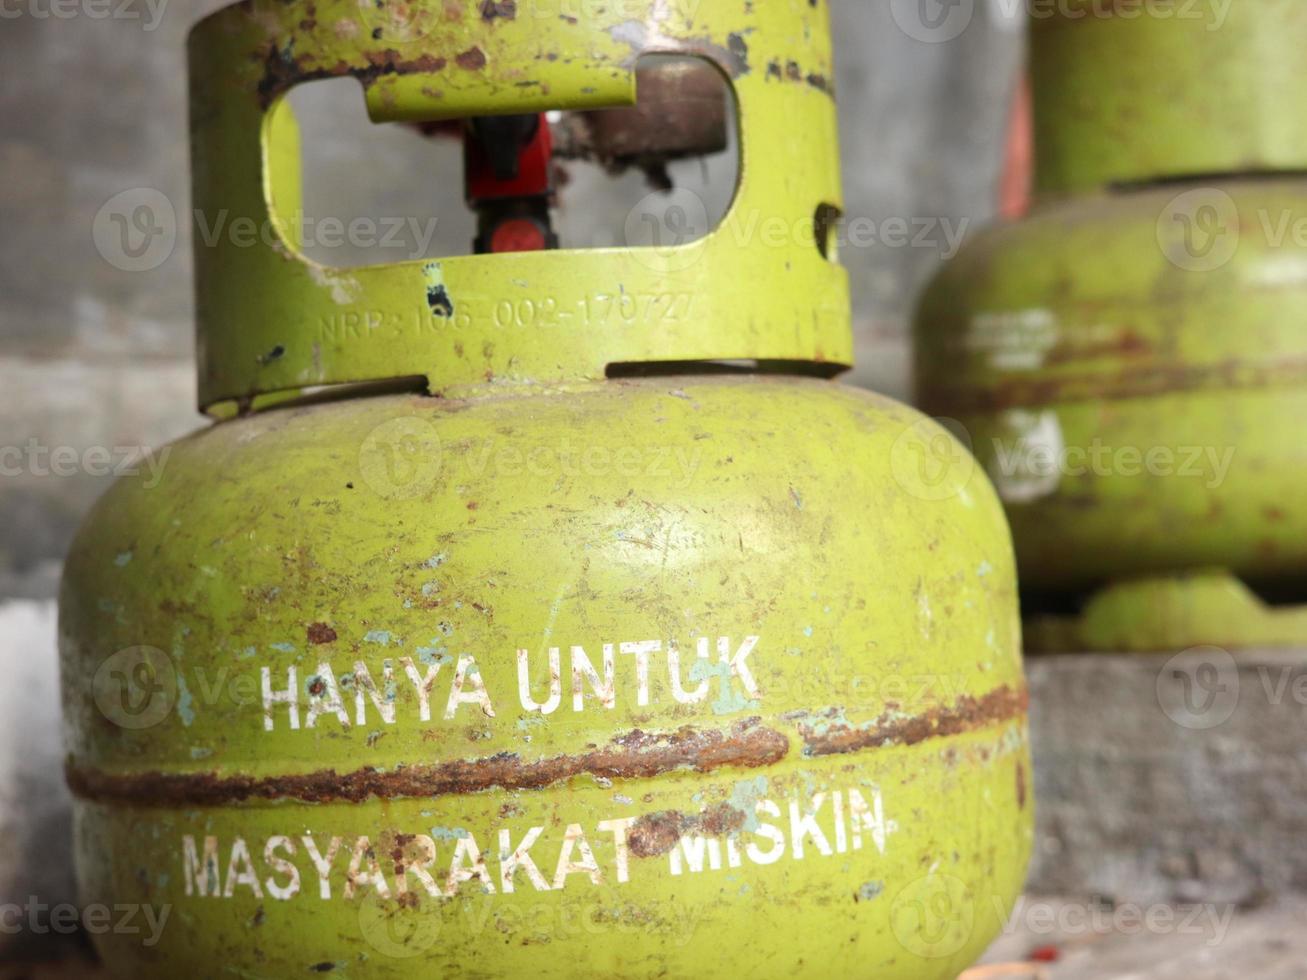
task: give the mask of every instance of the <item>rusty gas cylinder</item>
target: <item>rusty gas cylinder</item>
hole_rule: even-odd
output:
[[[60,616],[71,785],[77,798],[77,858],[86,897],[171,910],[157,943],[111,932],[97,943],[114,974],[268,977],[853,975],[950,980],[984,950],[1020,889],[1030,845],[1032,803],[1012,547],[999,503],[985,476],[951,436],[910,409],[831,381],[850,361],[848,282],[824,236],[840,201],[826,4],[703,2],[692,21],[673,3],[633,0],[577,18],[533,16],[525,5],[410,4],[402,46],[373,8],[345,0],[237,4],[200,23],[191,41],[197,208],[285,224],[298,199],[298,154],[286,92],[300,81],[337,74],[361,80],[375,121],[425,122],[512,114],[523,122],[478,128],[475,137],[541,153],[531,114],[634,104],[636,58],[648,50],[702,59],[729,81],[738,105],[743,173],[727,222],[776,219],[810,231],[782,247],[727,230],[675,247],[519,251],[343,270],[310,263],[290,236],[240,249],[223,240],[199,252],[200,405],[222,420],[173,446],[158,486],[120,482],[90,516],[68,562]]]
[[[1289,95],[1307,86],[1297,47],[1307,22],[1304,5],[1274,0],[1177,8],[1165,17],[1108,10],[1077,1],[1031,19],[1036,171],[1036,206],[1020,221],[997,225],[975,237],[928,287],[916,319],[918,396],[927,412],[959,421],[998,488],[1013,526],[1022,581],[1037,617],[1026,631],[1031,649],[1131,651],[1180,649],[1204,643],[1233,647],[1301,645],[1307,638],[1307,597],[1299,588],[1307,565],[1307,448],[1289,421],[1307,413],[1307,333],[1299,327],[1307,310],[1307,181],[1296,175],[1307,160],[1307,126]]]

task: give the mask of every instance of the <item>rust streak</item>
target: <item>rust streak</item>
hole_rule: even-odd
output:
[[[363,801],[369,798],[422,798],[453,794],[466,794],[491,789],[540,789],[580,775],[627,779],[648,778],[679,769],[707,772],[726,767],[753,768],[779,763],[790,751],[787,736],[765,727],[755,718],[737,723],[729,731],[683,728],[673,733],[648,733],[636,730],[613,741],[608,747],[577,755],[567,755],[530,762],[511,752],[476,760],[461,760],[383,771],[370,767],[343,774],[329,769],[306,774],[262,777],[208,773],[161,773],[117,774],[69,765],[67,775],[70,788],[79,796],[96,801],[152,806],[217,806],[246,801],[292,799],[306,802]]]
[[[1307,358],[1293,357],[1260,363],[1228,361],[1204,365],[1160,365],[1121,368],[1112,372],[1061,373],[1053,377],[1034,380],[1005,376],[988,386],[958,380],[956,371],[938,372],[939,381],[931,383],[928,379],[923,386],[922,401],[943,414],[965,414],[1053,406],[1075,401],[1098,400],[1120,400],[1206,390],[1239,390],[1262,389],[1299,384],[1307,379]]]
[[[804,742],[804,755],[810,757],[850,753],[891,744],[911,746],[930,739],[959,735],[1025,716],[1030,698],[1026,689],[1015,690],[1004,685],[979,698],[964,695],[951,708],[940,707],[916,716],[904,718],[889,712],[867,725],[832,724],[819,730],[810,721],[811,716],[788,716],[799,722],[799,730]]]

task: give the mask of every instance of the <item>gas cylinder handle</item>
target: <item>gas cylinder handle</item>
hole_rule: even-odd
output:
[[[277,232],[256,242],[202,244],[196,256],[201,407],[313,386],[424,376],[432,392],[491,381],[562,383],[603,377],[612,363],[751,359],[849,365],[852,347],[847,276],[805,233],[819,215],[841,207],[827,4],[738,4],[731,0],[621,0],[568,18],[553,3],[450,5],[438,0],[244,1],[200,21],[190,39],[195,210],[248,218]],[[300,208],[299,136],[286,95],[297,84],[330,77],[355,77],[363,85],[370,116],[377,121],[421,121],[634,104],[636,61],[651,53],[707,58],[730,80],[739,108],[742,176],[732,209],[716,232],[684,246],[466,256],[346,269],[317,264],[300,253],[290,219]]]

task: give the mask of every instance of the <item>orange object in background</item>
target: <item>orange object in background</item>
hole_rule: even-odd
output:
[[[1004,170],[999,191],[999,212],[1004,220],[1012,221],[1022,218],[1030,209],[1033,179],[1033,128],[1032,97],[1029,76],[1023,74],[1015,91],[1009,125]]]

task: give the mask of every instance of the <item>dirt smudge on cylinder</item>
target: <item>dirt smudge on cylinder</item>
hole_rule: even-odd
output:
[[[628,834],[628,845],[633,856],[646,858],[659,856],[670,852],[682,837],[688,834],[696,834],[717,838],[743,830],[748,815],[727,802],[706,809],[696,816],[673,811],[662,811],[646,815],[637,820]]]

